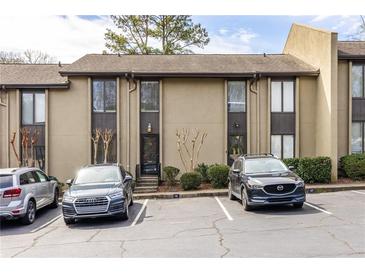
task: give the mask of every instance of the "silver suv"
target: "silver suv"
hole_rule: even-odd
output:
[[[0,218],[11,219],[21,218],[21,221],[25,224],[30,224],[34,222],[36,210],[49,205],[53,208],[57,208],[58,204],[59,191],[55,177],[49,177],[41,170],[37,168],[14,168],[12,169],[0,169]]]

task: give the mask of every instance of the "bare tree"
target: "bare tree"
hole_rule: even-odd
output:
[[[187,143],[189,139],[190,133],[190,129],[184,129],[176,131],[177,141],[177,149],[181,160],[186,171],[190,171],[190,172],[194,170],[198,161],[201,148],[207,135],[207,132],[202,132],[198,129],[192,130],[191,146],[188,146]],[[197,142],[199,144],[196,151],[196,146]]]
[[[0,51],[0,63],[15,64],[24,64],[22,63],[31,64],[45,64],[56,63],[56,59],[54,56],[48,55],[50,54],[37,50],[33,50],[29,49],[21,53],[17,52],[5,51]]]
[[[40,134],[39,130],[34,130],[34,131],[31,137],[30,142],[31,155],[31,159],[30,166],[33,167],[35,166],[35,158],[34,147],[37,143],[39,138],[39,134]]]
[[[97,128],[97,130],[96,128],[94,134],[91,138],[93,143],[94,149],[94,164],[97,164],[97,160],[98,148],[99,140],[101,136],[101,130]]]
[[[56,58],[52,56],[47,53],[41,51],[28,49],[24,52],[24,61],[25,63],[34,64],[45,64],[54,63],[56,62]]]
[[[9,64],[18,63],[24,63],[24,59],[22,58],[21,54],[14,52],[0,51],[0,63],[5,63]]]
[[[18,167],[20,167],[22,163],[21,162],[20,158],[15,146],[16,134],[16,132],[13,132],[13,135],[10,142],[11,145],[15,156],[18,164]]]
[[[107,163],[108,158],[109,148],[111,142],[113,138],[113,131],[110,129],[104,129],[103,133],[102,131],[101,133],[101,137],[103,141],[104,155],[104,163]]]

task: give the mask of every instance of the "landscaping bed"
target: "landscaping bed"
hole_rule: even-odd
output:
[[[171,186],[168,185],[167,182],[162,182],[160,186],[158,187],[158,191],[156,192],[180,192],[184,191],[181,185],[177,182],[175,185]],[[202,182],[196,191],[197,190],[210,190],[217,189],[217,188],[213,188],[212,184],[208,182]],[[225,188],[218,188],[220,189],[227,189]]]

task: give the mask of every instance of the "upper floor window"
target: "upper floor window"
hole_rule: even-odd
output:
[[[93,112],[115,112],[116,110],[116,81],[114,80],[93,80]]]
[[[159,81],[142,81],[141,83],[140,94],[141,98],[140,99],[140,104],[141,112],[158,112],[159,110]]]
[[[246,110],[246,86],[245,81],[228,81],[227,94],[228,92],[228,112],[245,112]]]
[[[365,65],[355,64],[352,67],[352,97],[359,98],[364,98],[365,96],[365,83],[364,79],[365,69]]]
[[[294,112],[294,81],[272,81],[271,86],[271,111],[274,112]]]
[[[40,124],[45,123],[45,95],[44,91],[24,91],[22,94],[22,125],[29,125]]]

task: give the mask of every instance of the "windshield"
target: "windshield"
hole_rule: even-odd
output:
[[[102,166],[98,167],[95,167],[87,168],[80,170],[74,183],[75,184],[80,184],[101,183],[107,183],[120,181],[120,175],[118,169],[118,167],[113,166]]]
[[[13,185],[13,176],[11,175],[0,175],[0,189],[9,188],[7,187],[12,187]]]
[[[286,166],[279,159],[271,158],[258,158],[256,159],[247,159],[245,162],[245,173],[264,173],[283,172],[287,172],[288,170]]]

